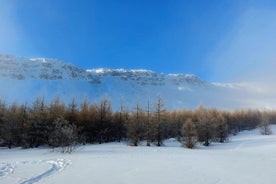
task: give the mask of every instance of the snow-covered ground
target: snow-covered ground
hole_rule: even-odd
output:
[[[196,184],[265,184],[274,184],[276,181],[276,135],[265,136],[260,135],[259,130],[245,131],[236,136],[232,137],[229,143],[222,144],[214,143],[209,147],[198,146],[197,148],[192,150],[181,147],[180,143],[173,139],[165,140],[165,147],[148,147],[144,146],[134,147],[127,146],[126,143],[111,143],[99,145],[92,145],[86,146],[71,154],[63,154],[44,148],[23,150],[18,148],[10,150],[2,148],[0,150],[0,184],[7,184],[56,183],[77,184],[75,183],[116,184],[144,184],[148,183],[153,184],[166,184],[170,183],[175,184],[191,183]],[[273,126],[273,132],[276,134],[276,126]]]

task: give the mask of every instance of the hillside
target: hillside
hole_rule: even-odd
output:
[[[202,104],[206,106],[230,109],[245,107],[254,107],[260,104],[252,104],[249,99],[252,92],[240,85],[230,84],[218,84],[207,82],[192,74],[168,74],[158,73],[148,70],[142,70],[108,69],[104,68],[96,69],[83,69],[73,65],[60,61],[52,59],[38,58],[33,59],[6,55],[0,55],[0,96],[5,99],[10,103],[15,101],[21,103],[33,101],[35,97],[43,97],[48,102],[57,96],[67,103],[74,97],[80,102],[86,97],[93,102],[97,102],[103,98],[109,98],[112,102],[113,108],[117,109],[122,103],[130,107],[138,101],[143,105],[147,104],[148,99],[151,103],[155,102],[157,95],[160,95],[164,100],[167,108],[171,109],[194,108]]]

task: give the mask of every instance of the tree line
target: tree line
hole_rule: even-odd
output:
[[[197,142],[202,142],[203,145],[209,146],[212,141],[223,142],[227,141],[230,134],[237,134],[239,131],[253,129],[259,126],[262,127],[263,134],[271,134],[269,124],[276,121],[276,111],[270,111],[248,110],[226,111],[222,111],[215,109],[206,108],[202,106],[194,110],[182,110],[168,111],[161,97],[159,95],[154,103],[148,102],[144,108],[138,101],[133,109],[129,109],[122,104],[119,110],[113,111],[111,101],[106,98],[102,99],[99,103],[89,103],[86,98],[79,105],[74,98],[67,106],[57,97],[48,104],[46,104],[43,98],[36,98],[30,105],[13,103],[8,105],[4,99],[0,100],[0,146],[5,146],[10,148],[18,146],[25,148],[33,148],[43,145],[47,145],[51,147],[62,147],[64,152],[71,152],[75,145],[91,143],[100,143],[128,140],[130,145],[138,146],[141,141],[146,141],[147,146],[153,145],[162,146],[164,139],[171,138],[176,138],[189,148],[193,148]]]

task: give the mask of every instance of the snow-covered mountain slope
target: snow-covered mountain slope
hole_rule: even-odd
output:
[[[148,100],[153,104],[159,94],[163,99],[167,108],[172,109],[189,108],[193,108],[202,104],[211,107],[225,108],[230,109],[244,107],[260,107],[260,104],[251,91],[240,85],[230,85],[209,83],[194,75],[188,74],[166,74],[145,70],[103,69],[95,69],[85,70],[73,65],[52,59],[39,58],[31,59],[6,55],[0,55],[0,97],[5,98],[9,102],[15,101],[19,103],[33,101],[35,97],[43,97],[47,102],[53,99],[57,96],[66,102],[70,102],[72,98],[77,99],[80,103],[86,96],[90,102],[97,102],[105,97],[109,98],[112,102],[113,108],[117,109],[122,103],[131,108],[138,100],[141,105],[146,105]],[[268,104],[264,103],[261,107],[265,107]]]

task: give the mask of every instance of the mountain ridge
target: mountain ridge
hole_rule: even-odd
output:
[[[232,85],[212,83],[206,81],[193,74],[165,74],[143,69],[131,69],[133,70],[104,68],[92,69],[83,69],[71,64],[66,63],[55,59],[39,58],[30,58],[7,55],[0,55],[0,87],[1,85],[0,97],[5,97],[9,102],[16,101],[21,102],[34,100],[35,97],[42,96],[49,101],[58,96],[68,104],[72,98],[76,98],[80,102],[85,98],[93,102],[97,102],[106,97],[110,99],[113,103],[113,107],[117,110],[122,103],[127,103],[128,106],[132,106],[138,101],[142,104],[147,104],[149,98],[153,104],[159,94],[163,98],[167,108],[172,109],[194,108],[200,105],[205,105],[209,107],[213,107],[230,109],[244,107],[254,107],[247,98],[252,94],[242,86],[231,84]]]
[[[0,75],[7,78],[10,73],[10,77],[17,79],[34,78],[38,78],[48,80],[59,80],[63,79],[80,80],[87,80],[90,82],[97,81],[101,78],[106,76],[119,77],[124,80],[138,80],[142,78],[151,78],[157,81],[163,81],[166,77],[179,82],[189,82],[206,83],[198,77],[192,74],[168,74],[158,73],[150,70],[140,69],[132,69],[128,70],[124,69],[99,68],[95,69],[83,69],[71,64],[65,63],[61,61],[55,59],[39,58],[34,58],[16,57],[9,55],[0,55],[0,60],[1,64],[0,71]]]

